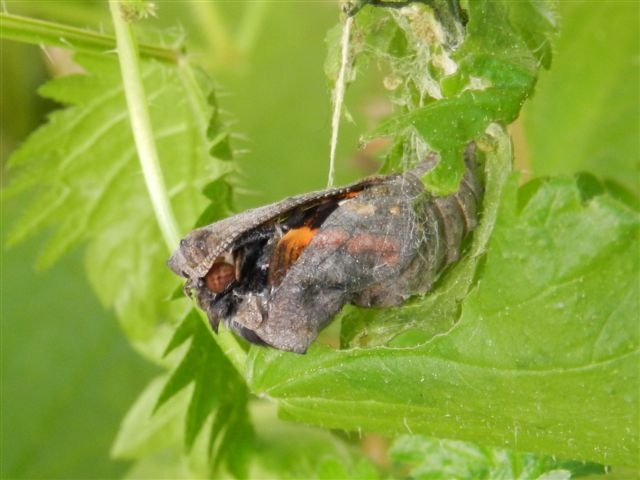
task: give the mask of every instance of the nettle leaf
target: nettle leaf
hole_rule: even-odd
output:
[[[384,432],[390,434],[413,433],[478,442],[484,444],[614,465],[637,466],[638,436],[639,347],[637,279],[640,268],[637,250],[640,221],[638,213],[607,195],[584,196],[574,178],[539,181],[536,189],[524,189],[519,210],[515,180],[506,192],[482,268],[482,278],[460,306],[460,317],[454,327],[422,345],[406,347],[385,346],[337,351],[318,345],[303,359],[282,352],[253,350],[250,379],[253,390],[278,400],[282,416],[327,427]]]
[[[35,132],[13,155],[8,163],[12,178],[7,194],[31,190],[33,199],[11,232],[7,243],[16,243],[37,232],[50,229],[52,233],[37,264],[45,268],[76,245],[87,243],[85,262],[90,281],[102,302],[115,310],[130,340],[151,358],[157,362],[169,332],[163,325],[174,322],[184,310],[184,305],[165,301],[177,283],[165,265],[168,254],[159,231],[136,156],[117,61],[113,56],[76,55],[86,73],[54,79],[40,89],[41,94],[68,106],[51,114],[48,123]],[[207,136],[208,123],[216,109],[206,98],[213,92],[212,81],[186,63],[176,66],[145,60],[142,69],[149,106],[164,175],[176,216],[183,231],[191,227],[195,219],[194,213],[207,204],[201,192],[206,183],[220,177],[231,168],[228,163],[210,158],[209,151],[223,132],[221,124]]]
[[[367,479],[371,480],[381,477],[373,463],[362,455],[357,442],[321,429],[278,420],[273,403],[264,401],[252,401],[250,410],[256,433],[254,450],[251,459],[249,475],[244,478],[268,478],[289,479],[314,478],[331,480],[336,479]]]
[[[272,411],[273,407],[261,401],[249,402],[249,393],[246,385],[212,338],[209,328],[198,312],[192,310],[178,328],[167,349],[167,354],[191,340],[183,359],[157,396],[152,427],[136,423],[128,426],[128,434],[121,434],[114,451],[125,458],[131,455],[130,451],[138,452],[142,446],[147,448],[145,455],[149,455],[149,436],[129,444],[133,426],[137,426],[133,439],[140,437],[139,430],[165,428],[167,421],[155,420],[158,415],[162,419],[176,417],[174,402],[183,397],[186,387],[192,387],[188,398],[184,422],[186,445],[191,456],[198,456],[197,444],[201,439],[200,430],[209,427],[207,451],[211,457],[209,475],[216,477],[227,471],[237,478],[267,477],[288,478],[314,477],[323,478],[377,478],[376,468],[364,459],[352,446],[328,432],[286,424],[276,419]],[[191,470],[192,475],[202,475],[197,471]],[[150,438],[158,442],[153,433]],[[159,450],[153,444],[151,450]],[[168,415],[164,410],[169,407]]]
[[[136,460],[143,458],[148,459],[159,453],[166,455],[172,450],[179,452],[175,457],[180,457],[184,449],[181,434],[185,420],[188,401],[191,393],[187,388],[174,396],[158,411],[154,412],[158,397],[168,379],[166,373],[155,377],[140,394],[127,413],[120,426],[117,437],[112,445],[111,456],[118,459]],[[181,458],[176,458],[175,462],[179,465]],[[171,470],[165,466],[168,475]]]
[[[181,362],[167,381],[158,398],[155,410],[161,409],[164,404],[187,386],[193,383],[193,389],[189,402],[185,424],[185,442],[187,449],[191,449],[199,433],[207,420],[214,414],[209,436],[209,451],[214,453],[212,467],[214,474],[223,464],[238,478],[247,477],[249,452],[253,437],[253,429],[249,421],[247,412],[248,390],[244,382],[212,337],[210,329],[198,312],[192,310],[185,318],[176,331],[167,349],[167,354],[190,339],[189,347]]]
[[[435,10],[417,2],[401,8],[387,9],[368,6],[356,14],[353,54],[357,61],[374,59],[387,67],[385,82],[394,102],[405,112],[387,122],[381,131],[394,136],[395,144],[388,157],[386,168],[395,163],[412,163],[431,149],[439,150],[443,158],[425,180],[429,188],[437,193],[447,193],[458,188],[463,169],[463,151],[470,140],[482,138],[492,122],[504,124],[514,121],[526,97],[531,94],[540,66],[550,64],[549,36],[554,29],[554,17],[549,2],[472,2],[467,11],[466,36],[462,26],[465,16],[437,2]],[[438,288],[426,298],[407,303],[400,308],[377,311],[348,307],[343,317],[342,346],[385,344],[400,332],[406,332],[405,336],[395,339],[395,345],[416,344],[450,328],[458,318],[454,314],[476,276],[476,267],[490,233],[498,206],[504,175],[510,171],[511,153],[507,152],[487,162],[487,189],[481,226],[475,234],[471,253],[450,269]],[[336,39],[334,34],[328,39],[331,51],[337,51]],[[335,64],[329,61],[326,69],[331,78],[335,69]]]
[[[377,134],[393,135],[396,142],[403,142],[404,146],[390,158],[391,163],[403,162],[420,154],[413,136],[417,133],[430,148],[439,152],[443,158],[436,167],[424,177],[425,184],[433,193],[446,194],[457,189],[464,170],[463,153],[468,142],[481,136],[491,122],[507,124],[515,120],[525,100],[532,94],[540,65],[549,65],[550,53],[549,35],[554,31],[554,18],[547,2],[516,2],[485,0],[467,3],[466,36],[438,30],[439,23],[430,22],[429,9],[416,5],[387,13],[397,20],[391,28],[402,28],[408,40],[400,61],[389,61],[393,77],[403,81],[386,81],[400,92],[396,101],[404,110],[381,126]],[[395,58],[388,50],[400,44],[396,40],[372,47],[381,58]],[[439,45],[430,43],[428,38],[442,36]],[[421,33],[422,38],[413,38]]]
[[[570,479],[578,476],[603,474],[607,471],[602,465],[575,461],[563,461],[551,456],[539,456],[500,449],[487,448],[464,442],[429,438],[417,435],[405,435],[397,438],[389,449],[389,456],[392,462],[394,471],[408,473],[410,477],[415,479],[446,480],[453,478],[490,478],[513,479],[517,478],[530,479]]]
[[[169,339],[170,325],[184,314],[186,301],[174,302],[168,301],[178,282],[166,266],[167,252],[154,215],[137,160],[116,58],[104,56],[77,55],[76,60],[85,70],[85,74],[57,79],[42,87],[41,94],[70,106],[51,115],[49,123],[32,135],[11,159],[11,172],[15,177],[9,192],[35,191],[34,201],[14,228],[10,241],[16,243],[31,234],[52,227],[53,235],[41,255],[39,264],[46,267],[77,244],[88,243],[85,261],[89,277],[98,295],[105,304],[114,308],[130,340],[153,361],[158,362]],[[185,62],[176,67],[147,60],[141,66],[165,181],[181,231],[188,231],[196,219],[195,212],[206,209],[198,222],[208,222],[227,215],[230,209],[231,187],[226,174],[234,167],[227,161],[232,153],[226,128],[216,103],[212,81]],[[192,311],[175,332],[166,351],[171,351],[191,339],[186,355],[168,380],[159,397],[158,407],[192,383],[185,421],[185,443],[190,449],[207,419],[216,411],[209,449],[219,452],[214,469],[222,457],[229,471],[242,478],[246,470],[244,461],[251,432],[246,413],[247,393],[245,385],[213,340],[212,334]],[[135,438],[153,439],[157,423],[140,425]],[[114,450],[131,453],[130,441],[121,434]],[[210,156],[220,152],[218,159]]]

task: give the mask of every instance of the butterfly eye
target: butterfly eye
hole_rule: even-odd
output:
[[[234,265],[227,263],[223,258],[218,257],[205,277],[205,282],[208,289],[215,294],[223,292],[236,278],[235,274],[236,272]]]

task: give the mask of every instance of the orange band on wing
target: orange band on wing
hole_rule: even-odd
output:
[[[269,285],[278,285],[288,270],[297,260],[304,249],[311,241],[318,229],[305,226],[290,230],[279,240],[271,257],[269,272]]]

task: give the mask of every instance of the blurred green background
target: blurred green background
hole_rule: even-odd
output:
[[[51,269],[40,273],[33,268],[39,249],[47,239],[43,236],[2,252],[2,478],[114,478],[126,472],[128,465],[109,460],[108,452],[124,414],[157,370],[131,350],[113,315],[101,306],[83,277],[82,252],[75,252]],[[330,91],[323,71],[326,52],[325,35],[338,22],[338,2],[264,2],[159,2],[158,19],[146,22],[147,28],[172,26],[177,35],[185,34],[188,51],[212,74],[219,86],[219,103],[234,124],[232,130],[241,137],[233,145],[246,152],[238,157],[241,187],[236,194],[236,208],[240,210],[308,190],[325,188],[327,173],[331,114]],[[1,96],[3,186],[9,182],[4,166],[10,153],[36,127],[46,120],[46,112],[58,106],[37,97],[36,89],[59,70],[59,63],[52,64],[51,53],[35,46],[2,40],[0,47],[2,71]],[[106,32],[111,28],[107,2],[8,2],[7,12]],[[367,107],[378,103],[370,81],[349,91],[350,112],[358,124],[342,123],[336,182],[341,184],[371,172],[375,166],[354,162],[350,157],[357,148],[358,135],[366,129]],[[23,201],[18,197],[2,203],[2,234],[4,238],[23,208]]]

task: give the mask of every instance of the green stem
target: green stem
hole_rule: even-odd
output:
[[[116,35],[117,50],[119,59],[125,95],[133,134],[143,174],[158,224],[169,251],[173,250],[179,243],[178,227],[173,214],[159,163],[159,159],[151,125],[147,102],[141,75],[136,42],[131,27],[122,17],[120,10],[121,3],[116,0],[110,0],[109,3]]]
[[[100,53],[114,49],[116,45],[116,40],[114,36],[101,34],[87,30],[37,19],[4,13],[0,13],[0,38],[38,45],[49,45],[72,49],[77,52]],[[139,51],[141,56],[171,63],[176,63],[181,54],[179,50],[166,48],[145,44],[139,44]]]
[[[122,73],[123,85],[131,122],[132,130],[143,174],[158,224],[162,233],[164,240],[170,252],[178,245],[180,239],[176,220],[172,210],[161,170],[147,106],[147,102],[142,81],[135,39],[131,27],[122,17],[120,10],[121,1],[117,0],[110,0],[109,3],[116,34],[118,56]],[[222,334],[215,337],[220,347],[243,377],[245,373],[246,354],[232,335],[228,334]]]

